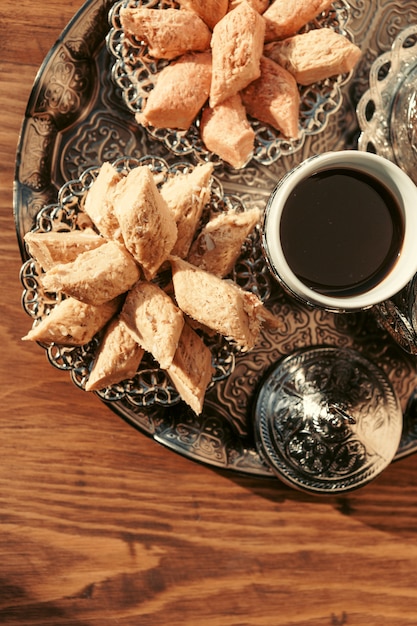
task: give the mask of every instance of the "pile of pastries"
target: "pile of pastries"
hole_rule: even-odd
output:
[[[349,73],[359,60],[361,53],[359,48],[346,37],[330,28],[318,28],[299,33],[300,29],[331,6],[331,0],[238,0],[178,0],[179,9],[171,8],[121,7],[120,22],[125,37],[131,42],[145,42],[151,57],[169,61],[156,76],[155,83],[136,119],[139,124],[156,128],[188,130],[199,114],[199,131],[206,148],[234,167],[241,168],[250,160],[254,149],[255,134],[247,116],[272,126],[286,138],[297,138],[299,134],[300,85],[308,85],[336,75]]]
[[[100,342],[85,389],[99,390],[135,376],[145,353],[149,353],[168,375],[182,398],[197,414],[201,412],[206,391],[213,374],[211,352],[203,338],[217,333],[228,338],[243,350],[250,350],[258,341],[263,323],[277,327],[281,324],[254,294],[244,290],[227,277],[240,254],[243,243],[260,219],[258,208],[240,212],[228,209],[202,221],[203,209],[210,204],[213,164],[207,162],[177,173],[159,185],[157,174],[144,164],[125,172],[105,161],[85,197],[82,208],[84,229],[64,232],[28,232],[25,237],[28,252],[42,269],[39,278],[40,289],[47,293],[60,294],[59,302],[48,314],[35,323],[24,339],[47,344],[82,346],[98,335]],[[170,277],[163,288],[158,278],[162,272]]]

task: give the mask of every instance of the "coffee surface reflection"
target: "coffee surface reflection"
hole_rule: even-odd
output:
[[[287,198],[282,214],[279,233],[284,255],[293,272],[309,287],[324,294],[342,296],[351,296],[369,290],[382,280],[395,264],[400,253],[404,232],[404,223],[398,202],[389,189],[375,178],[350,168],[337,168],[316,174],[302,180]]]

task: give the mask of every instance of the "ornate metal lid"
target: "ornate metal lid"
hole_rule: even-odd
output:
[[[349,491],[365,485],[379,474],[392,460],[398,448],[402,430],[402,413],[398,399],[388,378],[382,370],[355,350],[323,346],[299,351],[279,361],[263,382],[258,392],[254,408],[255,438],[258,452],[275,473],[286,483],[298,489],[319,494],[332,494]]]

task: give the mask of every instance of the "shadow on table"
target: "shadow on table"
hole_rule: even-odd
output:
[[[417,527],[415,523],[417,512],[417,458],[414,454],[394,462],[374,480],[365,486],[349,492],[332,495],[319,495],[304,493],[285,484],[278,478],[267,479],[240,475],[235,475],[222,470],[217,470],[220,474],[254,494],[274,504],[281,505],[287,503],[311,505],[326,512],[330,507],[332,511],[383,532],[417,538]]]

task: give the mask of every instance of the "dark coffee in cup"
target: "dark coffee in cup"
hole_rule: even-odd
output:
[[[285,258],[295,275],[310,288],[321,293],[340,297],[357,295],[372,288],[382,280],[397,262],[401,249],[404,233],[404,220],[397,200],[388,188],[373,176],[351,168],[335,168],[314,174],[301,180],[288,196],[281,217],[279,236]]]
[[[326,153],[309,158],[289,172],[280,180],[268,201],[263,222],[262,245],[270,270],[287,291],[308,304],[334,311],[349,311],[366,309],[391,297],[402,289],[417,273],[417,186],[397,165],[378,155],[351,150]]]

